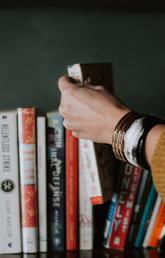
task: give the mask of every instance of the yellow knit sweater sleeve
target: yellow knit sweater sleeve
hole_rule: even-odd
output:
[[[162,198],[162,199],[165,203],[165,130],[161,135],[155,148],[152,159],[151,166],[151,170],[153,178],[153,181],[156,189]]]

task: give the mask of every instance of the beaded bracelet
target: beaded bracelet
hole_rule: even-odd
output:
[[[144,152],[145,145],[145,141],[147,134],[152,127],[158,124],[164,124],[165,121],[160,118],[156,117],[152,115],[146,115],[142,113],[131,111],[121,118],[117,124],[114,131],[112,139],[112,148],[115,155],[118,159],[129,162],[130,163],[135,166],[140,166],[144,168],[149,169],[149,167],[145,158],[145,150]]]

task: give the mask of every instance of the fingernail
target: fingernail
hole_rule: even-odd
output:
[[[72,131],[72,134],[75,138],[77,135],[78,134],[74,131]]]
[[[69,121],[67,120],[63,120],[63,126],[67,128],[69,127]]]

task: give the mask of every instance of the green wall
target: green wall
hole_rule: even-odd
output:
[[[8,108],[12,108],[24,105],[35,105],[45,110],[49,110],[57,108],[59,103],[59,93],[57,87],[57,80],[60,75],[66,73],[66,65],[79,62],[112,62],[113,68],[114,83],[116,94],[131,107],[142,111],[155,113],[164,116],[165,90],[165,13],[137,12],[123,12],[107,10],[96,8],[94,9],[86,7],[83,8],[54,7],[50,8],[0,8],[0,109]]]

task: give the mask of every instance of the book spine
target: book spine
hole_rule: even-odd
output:
[[[38,192],[38,205],[39,233],[39,251],[42,252],[46,252],[47,250],[47,189],[46,185],[47,181],[47,170],[46,149],[46,119],[43,115],[43,117],[37,117],[37,164],[38,172],[37,170]]]
[[[88,185],[89,183],[89,175],[84,164],[84,161],[82,153],[83,151],[81,147],[81,142],[82,140],[80,138],[79,143],[79,192],[79,249],[82,250],[89,250],[93,249],[93,217],[92,206],[90,200],[90,196],[88,191],[89,189]]]
[[[154,225],[152,229],[152,231],[148,241],[148,246],[151,247],[156,248],[158,244],[160,235],[161,233],[161,231],[165,222],[165,203],[161,202],[160,207],[157,214]]]
[[[152,184],[149,192],[145,207],[144,206],[144,211],[140,222],[138,230],[136,239],[135,240],[134,246],[137,248],[141,248],[142,247],[142,243],[147,229],[146,224],[150,219],[151,214],[152,212],[156,197],[156,192],[153,184]]]
[[[88,171],[89,177],[89,184],[90,200],[92,205],[102,204],[103,203],[103,199],[100,182],[99,177],[97,162],[96,158],[94,145],[92,141],[84,139],[81,139],[80,142],[81,147],[82,151],[82,154],[84,162],[85,169]]]
[[[120,250],[124,249],[129,226],[134,204],[136,194],[140,179],[141,171],[141,169],[136,167],[136,168],[128,164],[127,163],[124,170],[124,174],[122,180],[119,197],[115,215],[114,220],[111,237],[110,238],[110,248],[117,249],[115,250]]]
[[[18,156],[17,137],[17,121],[16,112],[12,111],[10,112],[6,112],[0,113],[0,253],[6,254],[7,253],[21,253],[21,236],[20,213],[20,206],[19,183]]]
[[[65,206],[65,166],[64,162],[65,162],[64,158],[65,154],[64,141],[64,135],[63,118],[56,112],[47,113],[47,134],[48,156],[48,214],[48,249],[52,251],[64,250],[65,246],[65,226],[64,228],[65,220],[64,208]]]
[[[117,193],[113,193],[112,198],[111,198],[109,207],[106,220],[105,222],[104,237],[103,241],[103,245],[105,248],[109,248],[109,243],[112,230],[113,221],[117,205]]]
[[[22,232],[23,252],[26,253],[34,253],[38,251],[38,232],[37,209],[37,196],[36,173],[36,149],[35,126],[35,108],[18,108],[18,127],[19,149],[20,175],[21,199]]]
[[[158,195],[153,209],[152,214],[150,219],[149,224],[146,231],[142,246],[144,247],[144,248],[148,246],[148,241],[150,237],[151,232],[153,228],[156,218],[161,202],[161,199],[159,195]]]
[[[135,202],[133,209],[133,212],[130,225],[128,234],[127,239],[127,247],[133,247],[134,243],[135,235],[136,228],[140,220],[140,215],[143,209],[143,207],[145,204],[145,198],[146,194],[149,189],[149,187],[151,180],[151,176],[149,171],[147,170],[143,170],[141,174],[141,176],[139,186],[136,197]]]
[[[69,250],[76,250],[78,247],[78,241],[77,239],[78,231],[77,227],[78,223],[78,140],[74,137],[73,136],[71,131],[67,130],[66,131],[66,179],[65,177],[66,183],[66,249]]]

